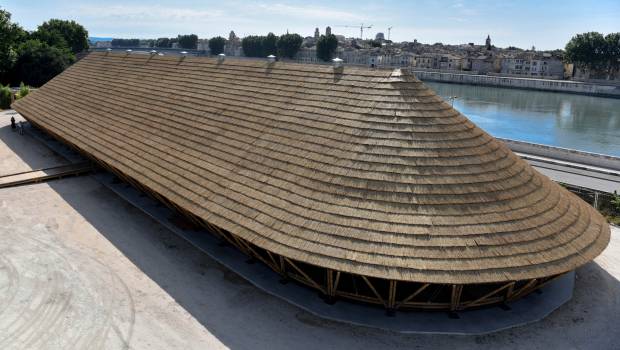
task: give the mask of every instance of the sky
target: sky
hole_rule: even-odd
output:
[[[318,26],[323,34],[325,26],[332,26],[332,33],[359,38],[359,25],[372,26],[364,31],[364,37],[373,37],[378,32],[384,32],[387,39],[388,27],[393,27],[390,38],[395,41],[418,41],[424,43],[458,44],[472,42],[482,45],[487,34],[491,36],[493,44],[500,47],[515,46],[524,48],[551,49],[563,48],[573,35],[587,31],[620,32],[620,0],[534,0],[509,1],[497,0],[454,0],[366,1],[362,0],[300,1],[248,1],[226,0],[214,1],[154,0],[148,1],[126,0],[65,0],[55,1],[33,0],[0,0],[0,7],[12,13],[14,21],[31,31],[49,18],[72,19],[85,26],[92,37],[143,38],[168,37],[193,33],[204,39],[219,35],[226,37],[232,29],[240,37],[253,34],[263,35],[271,31],[278,35],[288,32],[310,37]]]

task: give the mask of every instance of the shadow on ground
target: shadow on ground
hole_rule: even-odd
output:
[[[561,347],[584,349],[612,349],[618,345],[613,337],[620,322],[620,282],[597,263],[591,263],[578,270],[574,298],[543,321],[523,327],[484,336],[457,336],[403,335],[325,321],[262,292],[196,249],[90,178],[49,182],[52,188],[129,259],[171,296],[197,320],[228,347],[236,349],[347,348],[366,346],[373,348],[410,348],[414,344],[420,348],[452,347],[457,346],[495,349],[510,348],[551,349]],[[122,224],[128,217],[138,225],[142,222],[153,230],[126,230]]]
[[[0,147],[8,147],[20,160],[12,156],[13,159],[5,158],[0,157],[0,176],[17,172],[31,170],[24,167],[19,160],[24,161],[30,168],[37,169],[63,164],[67,164],[66,160],[47,149],[44,145],[39,144],[37,141],[27,134],[21,135],[17,132],[12,130],[9,121],[11,115],[4,112],[0,117]],[[24,146],[28,143],[28,147]]]

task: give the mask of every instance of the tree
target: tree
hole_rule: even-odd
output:
[[[11,22],[11,14],[4,10],[0,9],[0,83],[8,83],[9,74],[17,58],[17,47],[21,41],[25,40],[27,34],[19,25]]]
[[[575,64],[578,67],[584,69],[599,69],[603,67],[605,60],[606,42],[604,36],[597,32],[587,32],[589,33],[578,34],[573,37],[567,44],[565,48],[565,58],[567,62]]]
[[[278,56],[292,58],[297,54],[301,47],[303,39],[300,35],[296,34],[286,34],[281,36],[280,36],[277,42],[277,46]]]
[[[571,39],[567,44],[565,49],[566,53],[564,57],[567,62],[575,64],[579,68],[606,72],[609,79],[620,67],[620,33],[611,33],[605,36],[597,32],[587,32],[589,33],[578,34]]]
[[[14,80],[18,79],[31,86],[41,86],[65,69],[75,61],[75,56],[71,51],[66,48],[61,48],[50,46],[43,42],[36,40],[28,40],[18,47],[18,55],[13,72]]]
[[[249,36],[245,37],[242,41],[242,45],[243,51],[245,56],[250,57],[265,57],[269,55],[277,55],[278,51],[277,44],[279,38],[272,33],[270,33],[266,36]]]
[[[171,41],[169,38],[158,38],[155,43],[155,47],[160,48],[169,48],[172,46]]]
[[[263,40],[261,36],[247,36],[242,39],[242,48],[245,56],[250,57],[264,57],[267,55],[264,55]]]
[[[318,58],[324,61],[329,61],[333,56],[337,49],[338,43],[336,36],[332,34],[328,35],[329,36],[321,35],[317,43],[316,53]]]
[[[189,34],[191,35],[178,35],[178,44],[179,48],[188,49],[197,49],[197,45],[198,39],[197,35],[193,34]]]
[[[218,55],[224,52],[224,48],[226,43],[226,39],[220,36],[216,36],[218,37],[211,38],[208,43],[211,55]]]
[[[278,37],[274,35],[274,34],[270,32],[265,38],[264,36],[262,40],[263,52],[263,57],[271,55],[277,55],[277,45]]]
[[[620,70],[620,31],[615,33],[611,33],[605,36],[605,43],[606,41],[605,50],[605,60],[607,63],[607,68],[608,80],[616,71]]]
[[[83,26],[74,21],[61,20],[57,19],[50,19],[50,20],[41,24],[33,34],[33,38],[46,43],[50,46],[61,46],[63,39],[65,44],[74,54],[76,54],[88,49],[88,32]]]

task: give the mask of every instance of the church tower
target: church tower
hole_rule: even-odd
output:
[[[486,43],[486,48],[487,50],[491,50],[492,46],[491,48],[491,39],[489,34],[486,39],[485,45]]]

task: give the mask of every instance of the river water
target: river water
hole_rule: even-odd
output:
[[[454,101],[454,107],[479,126],[494,136],[592,152],[620,156],[620,99],[585,96],[572,94],[546,92],[432,82],[424,82],[449,101],[448,96],[458,96]]]

